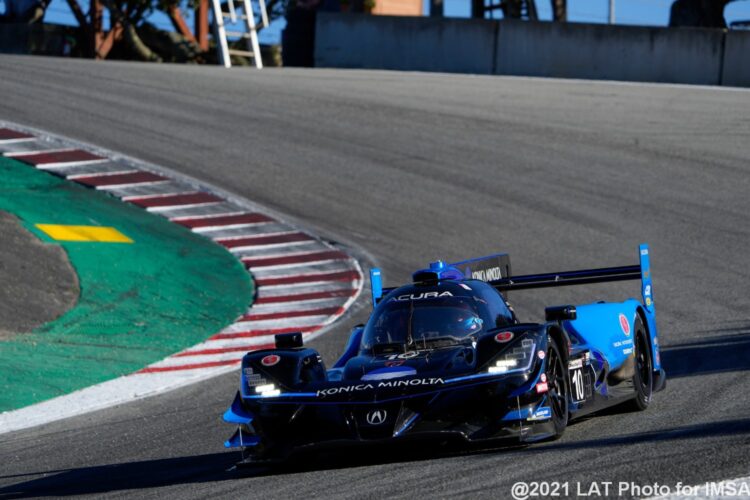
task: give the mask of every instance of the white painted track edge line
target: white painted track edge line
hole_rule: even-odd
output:
[[[112,171],[108,171],[99,173],[86,173],[67,175],[62,174],[66,180],[74,181],[78,182],[78,179],[82,178],[97,177],[103,177],[107,175],[118,175],[136,173],[140,172],[131,168],[129,169]]]
[[[223,225],[205,226],[201,226],[195,227],[191,229],[192,231],[200,234],[208,232],[226,229],[238,229],[272,223],[276,221],[258,221],[260,222],[248,223],[231,223]],[[204,235],[208,237],[210,235]]]
[[[140,200],[149,200],[169,197],[176,196],[182,196],[198,194],[200,193],[200,191],[190,190],[188,191],[184,191],[168,193],[161,193],[145,195],[135,195],[128,197],[124,197],[121,199],[125,200],[125,198]],[[198,203],[196,204],[217,203],[215,202],[204,202],[202,203]],[[157,208],[169,208],[165,206],[166,207],[154,207]],[[166,182],[164,181],[157,181],[160,182]],[[130,183],[133,184],[138,184],[136,183]],[[183,206],[181,205],[175,205],[178,206]]]
[[[139,187],[144,186],[160,184],[165,184],[171,181],[167,179],[165,180],[148,181],[136,182],[129,182],[120,184],[102,185],[96,186],[97,190],[107,191],[125,188],[135,186]],[[120,198],[124,200],[127,198],[143,198],[143,196],[132,195],[134,196],[126,196]],[[173,195],[170,192],[169,195]],[[147,196],[152,196],[150,195],[144,195]]]
[[[64,148],[45,150],[20,151],[12,152],[7,152],[3,154],[4,156],[14,158],[37,155],[37,154],[56,153],[72,151],[77,148],[71,147]]]
[[[210,214],[199,216],[185,216],[169,218],[170,221],[175,223],[187,220],[200,219],[206,219],[214,217],[221,217],[239,215],[246,213],[241,211],[235,211],[233,212],[229,212],[217,214]]]
[[[54,422],[63,419],[77,416],[173,390],[208,377],[217,376],[237,368],[229,365],[217,367],[209,372],[203,369],[200,373],[172,372],[175,376],[152,377],[148,374],[133,374],[117,378],[79,390],[69,394],[9,412],[0,413],[0,434],[29,428]]]
[[[145,208],[148,212],[157,213],[168,210],[176,208],[183,208],[213,205],[220,203],[220,201],[214,201],[210,202],[192,203],[170,205],[166,206],[146,207]],[[126,200],[122,200],[124,201],[131,202],[139,200],[144,199],[143,197],[137,197]],[[180,195],[184,193],[176,193],[173,195]]]
[[[0,140],[0,146],[6,145],[15,144],[26,142],[30,142],[36,140],[36,137],[23,137],[21,138]]]

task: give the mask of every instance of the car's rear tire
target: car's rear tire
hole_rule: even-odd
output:
[[[567,425],[569,417],[569,401],[570,387],[568,371],[558,345],[551,337],[548,337],[547,362],[545,372],[548,383],[548,396],[552,413],[552,422],[555,429],[555,433],[551,439],[559,439],[563,434]]]
[[[634,370],[633,381],[635,396],[627,405],[630,410],[635,411],[642,411],[647,409],[652,399],[654,378],[653,373],[653,365],[649,340],[645,327],[639,315],[636,315],[633,327],[634,337],[633,335]]]

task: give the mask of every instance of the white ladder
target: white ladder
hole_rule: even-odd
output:
[[[228,12],[223,11],[221,7],[221,0],[212,0],[216,41],[220,64],[227,68],[231,67],[230,55],[236,55],[252,58],[258,70],[263,67],[257,32],[259,28],[268,26],[268,21],[265,0],[259,0],[261,19],[261,24],[257,26],[251,0],[242,0],[242,14],[236,14],[234,0],[227,0]],[[247,50],[229,49],[227,36],[237,36],[247,41]],[[236,24],[238,18],[245,22],[246,31],[227,31],[225,27],[225,18]]]

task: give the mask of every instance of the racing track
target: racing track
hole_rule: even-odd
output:
[[[58,133],[176,169],[297,218],[323,235],[365,249],[384,270],[386,284],[407,279],[410,271],[439,256],[450,260],[503,250],[511,253],[515,273],[635,263],[637,243],[650,242],[663,358],[671,378],[647,413],[600,416],[571,426],[561,441],[520,450],[439,456],[431,452],[406,458],[388,450],[373,460],[352,464],[344,458],[283,475],[225,473],[237,455],[221,447],[231,428],[218,418],[234,394],[238,376],[231,374],[167,394],[37,428],[0,436],[0,489],[0,494],[16,491],[32,495],[116,492],[141,497],[195,497],[406,496],[415,490],[426,496],[508,497],[514,481],[629,481],[675,485],[750,475],[750,398],[744,384],[750,363],[750,311],[748,258],[750,198],[750,92],[724,89],[382,72],[306,70],[224,71],[218,68],[104,63],[1,56],[0,61],[0,114],[3,118]],[[637,295],[636,284],[539,293],[520,292],[511,297],[522,317],[539,319],[545,304]],[[360,310],[329,334],[313,342],[330,363],[341,350],[350,325],[364,317],[366,297]]]

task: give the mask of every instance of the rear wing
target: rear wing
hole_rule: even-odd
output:
[[[612,282],[641,279],[641,291],[644,304],[649,311],[653,313],[653,306],[649,251],[648,244],[640,244],[639,249],[639,263],[635,265],[541,274],[515,276],[494,280],[487,282],[500,291],[505,292],[515,290],[519,290],[565,286]]]
[[[442,267],[434,268],[432,264],[430,269],[444,269],[463,275],[464,279],[481,279],[487,282],[501,292],[530,289],[612,282],[640,279],[643,303],[649,312],[653,312],[653,304],[649,252],[648,244],[640,244],[639,249],[639,262],[635,265],[541,274],[511,276],[509,258],[505,253],[446,265],[440,263]],[[381,298],[395,288],[383,288],[380,269],[372,269],[370,272],[373,306],[377,304]],[[477,264],[491,262],[491,267],[484,267]],[[422,275],[429,270],[415,272],[415,277]],[[497,279],[483,279],[483,278],[506,275]]]
[[[508,291],[587,284],[640,279],[641,275],[641,266],[636,264],[631,266],[593,269],[530,275],[521,275],[487,282],[500,291]]]

